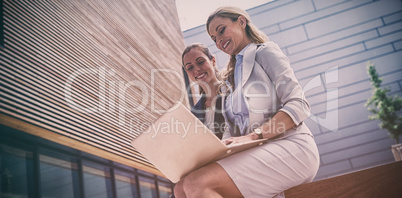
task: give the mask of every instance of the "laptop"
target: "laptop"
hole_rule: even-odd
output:
[[[266,141],[265,139],[252,141],[245,143],[238,143],[227,145],[221,142],[221,140],[190,112],[190,110],[182,104],[180,103],[171,108],[152,124],[147,130],[142,133],[131,142],[132,146],[139,152],[163,174],[173,183],[177,183],[182,177],[195,170],[207,164],[234,154],[241,151],[260,145]]]

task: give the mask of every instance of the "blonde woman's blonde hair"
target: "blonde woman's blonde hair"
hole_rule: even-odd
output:
[[[244,16],[246,20],[246,26],[245,30],[247,36],[252,42],[257,44],[262,43],[269,41],[268,37],[260,30],[253,24],[251,23],[251,19],[247,12],[239,8],[235,7],[220,7],[214,12],[210,14],[207,20],[206,27],[208,34],[210,34],[209,29],[210,22],[216,17],[229,18],[234,22],[238,20],[239,16]],[[231,86],[227,88],[233,88],[234,84],[234,69],[236,61],[235,55],[231,55],[227,66],[226,71],[222,71],[222,75],[221,75],[223,82],[229,82],[229,85],[227,85],[224,83],[222,85]]]

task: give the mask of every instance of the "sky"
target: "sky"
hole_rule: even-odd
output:
[[[268,2],[273,0],[176,0],[176,6],[178,11],[178,15],[180,22],[182,32],[183,31],[205,24],[208,16],[219,7],[224,6],[232,6],[239,7],[245,10],[249,9]]]

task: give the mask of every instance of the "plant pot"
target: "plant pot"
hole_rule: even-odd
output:
[[[398,144],[396,144],[391,146],[392,152],[394,156],[396,162],[397,161],[401,161],[402,159],[402,143]]]

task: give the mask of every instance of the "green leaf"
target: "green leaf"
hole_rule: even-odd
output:
[[[387,130],[391,138],[392,138],[399,142],[399,136],[402,135],[402,111],[401,113],[402,105],[402,99],[399,95],[389,96],[390,89],[385,87],[381,89],[382,78],[380,78],[375,66],[372,62],[368,62],[366,68],[367,66],[367,72],[369,76],[370,83],[372,87],[372,97],[368,98],[365,104],[364,104],[368,111],[374,115],[369,116],[369,119],[372,120],[378,119],[380,122],[379,127]]]

